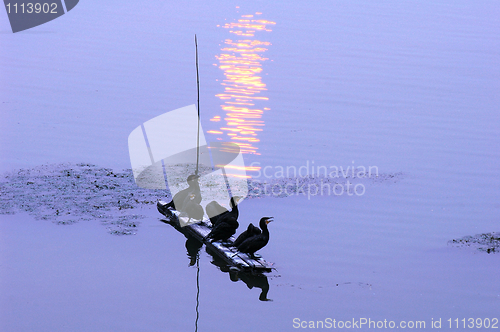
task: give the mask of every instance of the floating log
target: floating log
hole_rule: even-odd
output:
[[[190,220],[179,212],[166,207],[167,203],[163,201],[159,201],[157,204],[158,211],[167,218],[167,223],[171,225],[180,232],[184,234],[189,234],[204,244],[225,261],[229,265],[241,270],[250,271],[259,273],[266,272],[271,272],[272,268],[270,264],[261,258],[253,259],[248,254],[239,252],[236,247],[227,247],[220,241],[212,241],[205,239],[211,230],[212,225],[209,219],[205,217],[203,220],[192,223],[192,219]],[[230,244],[236,239],[235,238],[234,236],[229,239]]]

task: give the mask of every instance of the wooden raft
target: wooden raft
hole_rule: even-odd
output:
[[[271,265],[261,258],[255,259],[251,258],[248,254],[239,252],[236,247],[227,247],[223,245],[221,241],[216,241],[204,240],[211,230],[211,223],[209,219],[205,217],[203,220],[196,223],[189,224],[183,227],[179,225],[187,220],[187,218],[180,215],[179,211],[167,209],[163,207],[168,204],[163,201],[159,201],[157,204],[158,211],[168,218],[168,223],[180,232],[184,234],[191,235],[199,241],[203,243],[214,252],[223,259],[230,265],[235,267],[241,270],[259,272],[271,272],[272,268]],[[229,242],[234,242],[235,238],[231,237]]]

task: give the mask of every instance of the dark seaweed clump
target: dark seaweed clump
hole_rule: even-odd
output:
[[[458,239],[454,239],[448,242],[451,246],[466,247],[471,247],[484,252],[489,253],[496,253],[500,252],[500,232],[493,232],[489,233],[478,234],[473,236],[466,236],[462,238]]]
[[[171,200],[168,190],[143,189],[136,185],[132,171],[128,169],[117,171],[87,163],[44,165],[28,169],[21,169],[0,176],[0,214],[11,214],[22,211],[34,216],[36,219],[49,220],[62,225],[72,224],[81,221],[98,219],[105,225],[110,233],[120,235],[135,234],[139,224],[138,219],[144,218],[139,209],[144,206],[153,205],[160,199]],[[402,172],[393,174],[381,174],[372,179],[345,178],[341,179],[309,176],[292,178],[266,178],[263,182],[252,179],[247,180],[248,192],[247,198],[282,197],[297,195],[310,197],[324,194],[317,189],[328,183],[332,187],[337,184],[344,185],[347,180],[365,181],[380,182],[397,182],[402,176]]]
[[[124,235],[135,234],[139,224],[138,219],[145,218],[139,211],[139,207],[155,204],[159,198],[165,198],[166,190],[159,190],[141,189],[136,184],[131,170],[115,171],[111,169],[99,167],[94,164],[74,164],[43,165],[29,169],[23,169],[3,175],[0,180],[0,214],[12,214],[16,212],[24,211],[38,219],[50,220],[58,224],[71,224],[81,221],[99,219],[111,234]]]

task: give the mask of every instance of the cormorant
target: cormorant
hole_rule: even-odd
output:
[[[231,206],[232,210],[219,216],[215,221],[215,223],[212,229],[205,239],[213,239],[214,242],[219,240],[223,241],[227,241],[231,236],[235,234],[239,224],[237,220],[239,213],[238,208],[236,204],[240,197],[232,197],[230,201]]]
[[[226,218],[233,218],[237,220],[239,216],[239,212],[237,204],[241,197],[237,196],[230,199],[230,203],[231,211],[228,211],[218,203],[215,201],[210,202],[206,207],[207,214],[209,217],[213,227],[215,227],[218,223],[222,221]]]
[[[164,208],[169,208],[169,207],[178,211],[183,211],[183,206],[190,194],[195,194],[195,198],[193,199],[194,203],[200,204],[201,200],[201,194],[199,185],[198,180],[199,176],[195,175],[189,175],[187,179],[187,184],[188,182],[189,187],[185,189],[180,191],[174,195],[173,199],[171,202],[164,206]]]
[[[233,243],[232,245],[235,247],[237,247],[244,241],[248,238],[252,237],[253,236],[261,234],[261,230],[257,227],[250,223],[246,231],[242,232],[238,237]]]
[[[269,233],[268,229],[267,224],[271,222],[273,217],[264,217],[260,219],[259,225],[262,230],[262,233],[258,235],[255,235],[246,239],[237,247],[240,252],[249,254],[253,258],[255,259],[254,253],[259,250],[263,248],[268,243],[269,239]]]
[[[228,212],[228,210],[215,201],[211,201],[213,202],[208,203],[205,209],[208,216],[210,220],[212,225],[215,225],[217,220],[220,216],[221,215]]]
[[[236,219],[232,218],[226,218],[223,222],[219,222],[211,231],[206,237],[206,239],[210,239],[210,238],[214,241],[227,241],[231,236],[235,234],[237,229],[239,225]]]
[[[236,196],[235,197],[231,197],[230,202],[231,211],[226,212],[220,215],[219,216],[216,221],[216,224],[223,222],[228,218],[237,220],[239,216],[239,213],[238,204],[237,204],[241,198],[242,197]]]
[[[196,203],[196,196],[198,196],[194,193],[190,193],[186,198],[183,204],[183,211],[187,213],[187,214],[190,219],[201,220],[203,219],[204,212],[203,208],[200,204]]]

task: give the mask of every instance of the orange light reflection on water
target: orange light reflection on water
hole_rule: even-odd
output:
[[[265,124],[262,118],[263,112],[271,109],[260,104],[270,99],[262,94],[267,90],[266,85],[262,80],[262,63],[270,59],[263,56],[272,43],[266,41],[262,41],[255,38],[256,32],[272,32],[271,27],[277,23],[267,20],[254,18],[255,15],[262,15],[261,11],[251,15],[243,15],[234,22],[224,24],[221,28],[228,29],[229,33],[235,35],[234,39],[225,39],[220,54],[215,57],[219,60],[218,66],[223,72],[225,77],[221,83],[224,89],[223,93],[215,94],[223,103],[220,108],[227,114],[224,118],[226,125],[221,124],[220,130],[212,130],[207,132],[218,136],[218,141],[223,139],[219,137],[225,134],[231,141],[239,145],[242,153],[246,153],[259,155],[256,143],[260,141],[257,137],[258,133],[262,131]],[[221,116],[216,116],[210,120],[216,122],[221,120]]]

